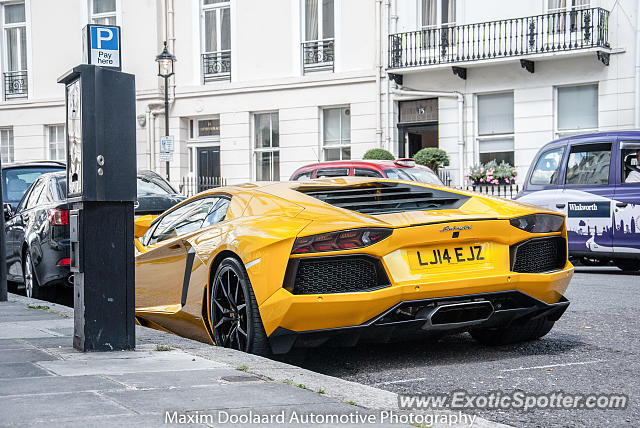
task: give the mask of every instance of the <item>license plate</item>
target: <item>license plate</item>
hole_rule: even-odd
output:
[[[422,249],[411,250],[410,255],[410,263],[412,269],[436,269],[445,267],[450,265],[454,265],[461,268],[465,266],[483,264],[488,261],[488,246],[484,244],[464,244],[466,245],[420,248]]]

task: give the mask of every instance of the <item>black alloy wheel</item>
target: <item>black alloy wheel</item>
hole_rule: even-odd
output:
[[[216,345],[241,351],[263,355],[268,355],[269,347],[250,282],[243,265],[237,259],[229,257],[223,260],[217,269],[212,281],[211,296],[211,324]]]

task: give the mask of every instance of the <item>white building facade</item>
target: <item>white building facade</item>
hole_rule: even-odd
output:
[[[81,30],[88,23],[121,25],[123,71],[136,75],[138,168],[165,172],[165,164],[159,160],[159,142],[164,133],[164,80],[157,77],[156,57],[166,39],[169,51],[177,57],[174,76],[169,80],[169,134],[175,138],[175,152],[170,163],[170,179],[175,185],[222,176],[228,184],[253,180],[285,180],[301,165],[321,160],[360,159],[369,148],[383,147],[404,158],[424,147],[441,147],[452,160],[448,169],[455,185],[471,165],[494,159],[515,164],[522,178],[538,148],[555,137],[592,130],[638,128],[637,0],[480,0],[0,0],[2,93],[0,100],[0,143],[3,162],[64,158],[64,91],[56,78],[82,61]]]

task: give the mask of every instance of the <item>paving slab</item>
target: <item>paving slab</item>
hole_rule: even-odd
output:
[[[48,371],[30,362],[15,362],[13,363],[0,363],[0,379],[19,378],[41,376],[47,376],[52,375]]]
[[[124,406],[114,402],[105,397],[93,392],[75,392],[77,393],[43,394],[34,397],[27,395],[3,397],[0,409],[0,424],[9,425],[30,422],[46,422],[64,418],[71,414],[80,416],[89,415],[95,416],[100,415],[129,415],[135,413]]]
[[[226,367],[224,364],[198,357],[179,351],[157,352],[153,355],[149,355],[145,358],[126,358],[118,353],[85,353],[82,359],[75,359],[48,361],[40,362],[40,366],[53,373],[60,376],[71,376],[105,374],[113,374],[168,371],[181,370],[195,370],[213,368]]]
[[[100,416],[85,415],[81,417],[66,417],[50,421],[51,420],[37,422],[21,423],[19,428],[89,428],[118,427],[155,428],[164,424],[164,415],[156,415],[152,416],[148,415],[127,414],[125,415],[98,415]],[[0,421],[0,426],[4,426]]]
[[[2,363],[25,362],[34,362],[52,360],[56,358],[49,353],[37,349],[32,347],[31,349],[3,349],[1,359]]]
[[[204,409],[223,409],[242,408],[253,409],[257,412],[261,408],[277,405],[300,406],[327,403],[342,404],[334,399],[312,392],[280,383],[262,383],[242,384],[238,385],[222,384],[183,388],[172,388],[170,394],[166,394],[166,389],[138,390],[128,390],[105,392],[104,395],[138,412],[163,412],[169,410],[175,410],[182,411]]]
[[[16,379],[3,379],[0,383],[0,396],[35,395],[43,394],[107,390],[124,389],[126,386],[116,381],[99,376],[47,376],[45,377],[24,377]]]
[[[0,349],[4,350],[21,349],[34,349],[34,346],[22,339],[14,338],[10,339],[0,339]]]
[[[130,373],[118,375],[108,375],[107,378],[131,388],[145,389],[158,388],[166,388],[180,386],[203,386],[225,382],[224,377],[238,376],[240,372],[232,368],[226,367],[203,370],[175,371],[155,372],[148,372]],[[243,374],[247,381],[261,380],[251,375]]]

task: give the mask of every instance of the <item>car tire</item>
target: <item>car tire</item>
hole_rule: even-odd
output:
[[[25,289],[25,295],[30,298],[41,299],[46,299],[47,297],[46,289],[40,286],[37,279],[33,265],[32,258],[29,249],[26,249],[25,256],[23,262],[23,277]]]
[[[551,331],[555,322],[543,317],[525,323],[513,325],[505,328],[483,329],[475,329],[470,331],[471,336],[479,343],[487,345],[502,345],[534,340],[544,336]]]
[[[258,355],[267,356],[271,353],[268,341],[250,280],[242,263],[236,258],[228,257],[221,262],[212,278],[211,285],[210,308],[210,319],[215,344],[221,346]]]
[[[632,272],[640,270],[640,260],[632,259],[619,259],[614,261],[615,265],[620,269],[623,271],[628,272]]]

